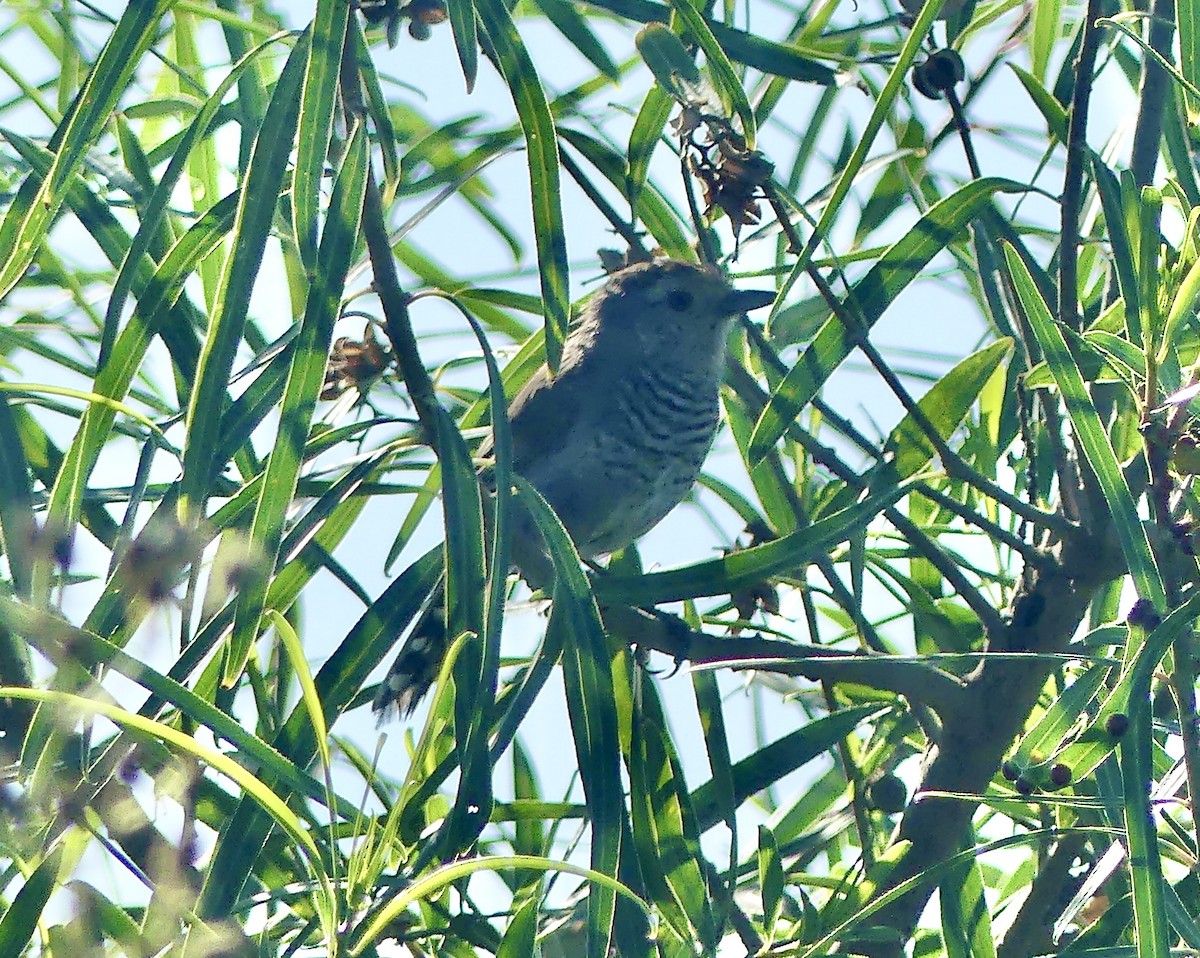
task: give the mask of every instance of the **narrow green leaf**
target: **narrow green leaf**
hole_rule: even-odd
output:
[[[1039,0],[1034,9],[1033,22],[1029,37],[1032,74],[1043,83],[1047,80],[1049,62],[1054,48],[1058,42],[1061,35],[1062,0]]]
[[[214,453],[220,442],[220,428],[228,397],[228,385],[234,357],[242,339],[251,293],[262,259],[294,141],[308,44],[303,40],[293,49],[281,73],[263,121],[240,198],[234,231],[236,243],[226,262],[199,364],[187,416],[187,444],[180,490],[180,514],[189,525],[202,515],[210,490]]]
[[[452,810],[438,834],[438,856],[444,860],[461,855],[475,843],[490,817],[494,799],[492,791],[492,767],[486,739],[495,692],[497,658],[493,658],[491,675],[484,675],[484,645],[487,640],[500,638],[485,635],[485,599],[488,592],[485,559],[485,540],[481,494],[469,450],[449,414],[442,413],[437,417],[446,537],[446,625],[449,635],[465,637],[455,663],[454,722],[462,775]]]
[[[1009,760],[1023,773],[1026,768],[1046,762],[1058,753],[1062,740],[1076,728],[1080,718],[1096,697],[1110,671],[1110,666],[1094,665],[1073,680],[1024,735]],[[1118,627],[1113,640],[1122,641],[1128,634],[1124,628]]]
[[[1061,144],[1066,145],[1068,134],[1068,116],[1060,103],[1038,78],[1018,65],[1010,63],[1009,68],[1014,72],[1046,122],[1049,131]]]
[[[3,688],[3,694],[14,698],[47,703],[54,708],[57,715],[102,716],[132,733],[160,741],[171,748],[191,756],[236,783],[248,797],[262,807],[304,853],[311,877],[323,885],[329,880],[321,864],[320,854],[307,828],[302,825],[299,818],[271,788],[232,757],[203,745],[194,737],[166,724],[149,720],[114,705],[77,695],[30,689],[9,688]]]
[[[1151,602],[1156,609],[1165,609],[1165,602],[1162,581],[1135,504],[1106,431],[1064,337],[1060,324],[1054,319],[1019,256],[1005,243],[1004,253],[1022,306],[1064,400],[1076,436],[1100,484],[1138,594]]]
[[[1164,883],[1163,890],[1166,900],[1166,910],[1171,926],[1183,940],[1183,943],[1193,949],[1200,949],[1200,923],[1193,917],[1196,912],[1194,898],[1190,899],[1192,903],[1191,907],[1184,903],[1176,886]],[[1195,888],[1194,883],[1185,879],[1178,886],[1185,889]]]
[[[1108,378],[1116,378],[1129,384],[1131,388],[1137,390],[1136,384],[1144,381],[1146,354],[1123,336],[1100,330],[1091,330],[1081,337],[1073,331],[1064,331],[1068,334],[1070,345],[1082,361],[1090,353],[1097,354],[1115,375]],[[1092,381],[1094,377],[1085,374],[1085,380]],[[1091,370],[1081,363],[1082,368],[1090,374]],[[1096,378],[1101,374],[1098,370]]]
[[[1180,282],[1171,304],[1165,321],[1162,340],[1158,355],[1158,363],[1165,362],[1169,351],[1179,347],[1185,323],[1197,314],[1200,303],[1200,257],[1198,257]]]
[[[26,948],[32,940],[42,919],[42,914],[51,895],[57,887],[63,858],[63,846],[57,843],[27,878],[0,918],[0,954],[18,956],[26,953]]]
[[[96,925],[104,935],[117,945],[119,955],[145,955],[154,952],[154,946],[141,932],[139,924],[131,915],[132,911],[110,900],[96,888],[84,881],[75,880],[64,884],[72,895],[80,914],[86,914],[95,919]]]
[[[330,557],[362,512],[367,500],[361,486],[377,477],[391,450],[386,447],[363,459],[335,482],[312,504],[289,532],[280,549],[281,555],[295,555],[272,580],[266,603],[267,608],[289,609],[315,574],[331,564]],[[232,622],[235,603],[230,601],[211,612],[204,626],[172,666],[170,674],[176,681],[183,681],[225,636]],[[86,628],[107,633],[119,626],[126,634],[136,628],[139,620],[127,612],[120,580],[114,578],[88,618]],[[262,475],[246,485],[238,495],[213,515],[211,526],[221,530],[240,528],[240,517],[256,504]],[[154,715],[153,706],[143,709],[142,714]],[[161,510],[165,515],[171,505],[168,500]],[[370,596],[362,595],[365,604],[370,604]],[[282,396],[282,384],[277,393]]]
[[[538,0],[538,8],[553,24],[562,36],[586,59],[606,77],[616,84],[620,78],[620,71],[578,7],[566,0]]]
[[[543,302],[545,310],[547,360],[552,370],[556,370],[570,317],[569,274],[561,199],[557,137],[554,124],[541,83],[531,58],[502,0],[479,0],[478,9],[481,21],[495,50],[499,66],[511,93],[525,137],[529,169],[533,219]]]
[[[100,368],[104,367],[116,338],[128,295],[137,277],[136,271],[150,246],[154,232],[159,229],[181,176],[187,169],[197,145],[208,135],[232,86],[239,81],[258,56],[289,34],[280,33],[260,44],[238,61],[204,102],[172,152],[170,163],[143,208],[138,231],[134,237],[110,293],[100,351]]]
[[[1146,38],[1116,17],[1101,17],[1096,22],[1097,26],[1109,27],[1119,31],[1142,49],[1144,55],[1157,61],[1162,68],[1174,79],[1193,100],[1200,100],[1200,87],[1193,83],[1179,70],[1173,62],[1149,44]],[[1188,115],[1194,118],[1195,110]]]
[[[513,915],[495,952],[496,958],[524,958],[538,954],[539,949],[536,943],[536,938],[540,915],[539,899],[535,896],[529,898],[519,906]]]
[[[331,755],[328,730],[320,701],[300,638],[286,618],[272,609],[269,613],[270,623],[278,635],[299,682],[301,690],[301,698],[313,727],[313,731],[323,769],[331,769]]]
[[[49,655],[68,643],[81,664],[89,668],[103,666],[109,668],[152,693],[152,708],[168,703],[197,723],[209,729],[215,737],[234,746],[243,759],[254,763],[260,776],[273,775],[291,791],[323,804],[328,798],[323,785],[240,724],[236,720],[177,681],[154,670],[99,635],[74,627],[53,615],[34,609],[26,604],[0,597],[0,620],[15,633],[28,637]],[[338,810],[341,815],[352,815],[356,806],[346,802]],[[142,706],[141,717],[151,718],[147,706]]]
[[[754,795],[770,787],[836,745],[855,730],[860,723],[880,714],[881,710],[877,704],[843,709],[831,715],[812,722],[762,747],[732,767],[735,806],[739,807]],[[702,834],[724,819],[715,780],[711,780],[691,792],[691,803],[697,817],[698,828]]]
[[[1141,653],[1129,671],[1133,677],[1128,706],[1128,729],[1119,746],[1119,751],[1125,831],[1130,865],[1129,878],[1133,896],[1134,923],[1139,958],[1167,958],[1170,954],[1170,928],[1167,918],[1163,891],[1164,879],[1155,812],[1150,801],[1151,789],[1155,779],[1153,757],[1155,729],[1151,704],[1153,671],[1157,664],[1148,653],[1151,643],[1148,637],[1141,645]],[[1177,650],[1185,655],[1189,641]]]
[[[390,200],[398,187],[401,174],[398,139],[395,125],[374,60],[370,55],[360,19],[356,17],[351,20],[350,27],[355,45],[355,54],[363,84],[367,105],[383,164],[385,198]]]
[[[292,207],[295,238],[304,267],[311,271],[316,268],[318,220],[321,182],[331,139],[342,60],[345,55],[351,6],[343,0],[318,0],[314,19],[310,29],[311,38],[303,83],[298,126],[295,167],[293,172]]]
[[[1107,237],[1111,245],[1117,280],[1125,305],[1125,312],[1135,315],[1140,313],[1140,287],[1136,262],[1136,237],[1129,228],[1126,213],[1125,194],[1131,184],[1123,184],[1106,164],[1097,156],[1092,156],[1092,166],[1093,176],[1104,214]]]
[[[1163,130],[1166,149],[1165,154],[1175,184],[1186,198],[1186,205],[1190,205],[1193,209],[1200,205],[1200,180],[1190,153],[1191,145],[1190,129],[1200,124],[1200,106],[1194,107],[1189,115],[1193,127],[1188,126],[1188,115],[1189,99],[1181,86],[1176,91],[1164,111],[1164,125]],[[1196,9],[1196,0],[1186,1]],[[1200,104],[1199,97],[1190,103]]]
[[[443,858],[457,855],[474,844],[492,816],[494,764],[490,742],[500,659],[500,646],[509,566],[508,553],[511,496],[497,496],[490,513],[490,561],[485,563],[484,550],[488,547],[479,480],[465,442],[449,416],[442,416],[439,423],[447,561],[447,622],[452,634],[467,635],[470,645],[462,650],[455,665],[454,717],[461,775],[453,809],[439,835],[439,855]],[[492,423],[493,481],[496,489],[512,489],[512,443],[503,378],[481,323],[459,304],[480,346],[487,370],[489,417]]]
[[[884,122],[891,115],[902,86],[907,82],[912,65],[941,8],[943,0],[926,0],[912,27],[891,69],[885,85],[876,98],[872,111],[849,159],[844,165],[822,214],[796,262],[784,288],[789,289],[807,266],[811,256],[819,244],[825,241],[840,212],[841,207],[855,181]]]
[[[523,508],[527,509],[548,547],[554,565],[555,589],[550,628],[564,631],[568,637],[563,655],[563,673],[572,730],[591,823],[591,869],[608,876],[617,874],[625,812],[620,773],[621,748],[608,640],[578,554],[560,521],[537,491],[521,476],[513,476]],[[597,888],[588,899],[588,958],[605,958],[609,953],[615,904],[615,890]]]
[[[702,869],[699,836],[686,787],[686,781],[654,681],[643,672],[633,716],[629,756],[631,825],[640,870],[650,898],[681,941],[702,943],[706,949],[715,949],[717,931]]]
[[[15,591],[21,596],[28,596],[32,581],[29,545],[36,529],[33,508],[33,492],[30,480],[29,469],[16,420],[6,394],[0,390],[0,537]]]
[[[758,829],[758,847],[757,851],[759,884],[763,909],[763,922],[769,937],[773,937],[774,927],[779,918],[783,902],[784,872],[774,834],[768,826],[760,825]]]
[[[628,142],[628,171],[624,191],[631,202],[637,202],[644,187],[652,155],[659,142],[674,103],[670,95],[658,84],[649,89],[636,117]]]
[[[1137,204],[1138,218],[1138,278],[1140,294],[1139,309],[1135,315],[1126,310],[1126,323],[1132,343],[1146,353],[1148,358],[1156,355],[1162,330],[1158,293],[1160,283],[1159,258],[1162,235],[1161,230],[1162,192],[1154,187],[1142,186]]]
[[[849,306],[869,330],[903,290],[915,279],[934,256],[951,243],[997,192],[1025,192],[1028,186],[1001,178],[986,178],[968,184],[935,205],[898,241],[882,257],[853,289]],[[753,464],[761,460],[855,346],[855,337],[835,315],[828,320],[776,389],[756,424],[750,447],[750,459]]]
[[[472,92],[477,78],[478,68],[478,54],[479,44],[476,25],[476,11],[473,0],[447,0],[447,7],[456,49],[464,77],[467,93]]]
[[[174,0],[156,0],[127,6],[63,120],[56,129],[46,147],[55,159],[46,174],[30,172],[9,207],[0,228],[0,301],[6,298],[37,254],[47,230],[59,211],[74,176],[103,129],[120,97],[125,94],[131,77],[141,61],[141,57],[158,36],[159,21],[174,4]]]
[[[642,59],[657,81],[659,87],[677,100],[688,100],[688,89],[698,87],[702,81],[702,75],[694,60],[694,56],[675,32],[660,23],[652,23],[639,30],[635,37],[635,44]]]
[[[522,802],[542,801],[543,795],[532,758],[519,738],[512,745],[513,776],[512,785],[512,794],[515,801]],[[538,855],[546,851],[546,827],[542,820],[534,818],[518,818],[514,823],[514,834],[513,851],[518,854]]]
[[[840,82],[838,72],[786,44],[773,42],[749,32],[732,28],[706,17],[707,26],[729,59],[757,69],[769,75],[800,81],[835,86]],[[669,23],[672,11],[670,7],[650,0],[593,0],[592,5],[609,11],[620,17],[642,23]]]
[[[739,866],[734,775],[727,726],[725,721],[723,699],[715,673],[708,670],[693,670],[691,677],[709,765],[712,775],[709,785],[720,821],[724,822],[730,833],[730,873],[726,893],[731,895],[736,882],[732,880]],[[723,903],[727,908],[732,902],[728,900]]]
[[[366,132],[360,123],[353,132],[335,184],[299,332],[292,357],[280,415],[279,433],[269,458],[250,535],[249,558],[258,565],[258,574],[250,575],[238,598],[234,625],[223,681],[231,686],[240,675],[258,632],[268,586],[276,565],[286,514],[293,501],[316,400],[323,384],[334,326],[339,316],[343,289],[355,249],[365,192],[368,159]]]
[[[105,399],[92,405],[85,411],[70,450],[56,466],[45,523],[65,532],[73,528],[83,506],[82,497],[89,476],[112,427],[117,407],[141,366],[141,360],[149,340],[143,320],[161,310],[174,313],[173,322],[165,321],[158,327],[182,376],[192,368],[187,358],[190,343],[194,343],[194,309],[186,301],[175,308],[175,301],[186,275],[179,272],[189,253],[197,252],[197,237],[212,229],[215,222],[207,215],[177,243],[156,272],[148,255],[138,258],[134,289],[140,298],[138,309],[110,358],[95,378],[93,393]],[[110,210],[76,175],[72,175],[66,199],[112,264],[120,263],[130,250],[130,239]],[[9,131],[5,136],[35,170],[49,170],[52,158],[46,150]],[[43,597],[49,581],[51,558],[46,556],[34,562],[30,594]]]
[[[917,404],[943,440],[948,440],[967,415],[982,391],[1012,349],[1012,339],[1002,338],[965,358],[935,383]],[[871,486],[909,478],[931,461],[937,454],[937,449],[913,416],[908,413],[891,432],[884,447],[886,462],[880,467],[877,478],[872,480]]]
[[[1180,56],[1180,69],[1183,76],[1195,89],[1200,89],[1200,4],[1195,0],[1176,0],[1176,23],[1179,36]],[[1190,123],[1194,126],[1200,119],[1200,101],[1192,100],[1190,104]]]
[[[784,537],[716,559],[708,560],[661,572],[632,577],[604,576],[595,581],[596,595],[606,601],[642,606],[705,596],[728,594],[732,590],[795,570],[829,553],[831,547],[863,529],[872,519],[907,493],[917,480],[897,484]]]
[[[1035,783],[1049,780],[1048,766],[1058,761],[1070,768],[1073,780],[1081,780],[1090,775],[1116,750],[1124,736],[1110,731],[1110,718],[1120,715],[1120,726],[1127,729],[1131,702],[1173,643],[1188,635],[1200,610],[1200,594],[1171,612],[1156,629],[1142,639],[1130,638],[1129,644],[1136,646],[1136,652],[1123,668],[1116,684],[1090,718],[1088,725],[1073,742],[1053,756],[1048,756],[1041,766],[1025,766],[1024,770]]]
[[[365,678],[409,625],[439,577],[443,559],[440,546],[427,553],[395,579],[352,628],[318,672],[315,681],[327,720],[331,726],[360,691]],[[272,829],[272,818],[244,797],[222,830],[206,874],[197,913],[207,917],[225,917],[236,904]],[[306,767],[318,749],[307,711],[302,705],[296,705],[272,745],[298,767]]]
[[[668,257],[686,260],[694,258],[694,250],[678,216],[654,185],[650,184],[644,188],[640,185],[632,191],[635,214]],[[576,130],[560,127],[559,134],[561,139],[580,152],[615,187],[628,195],[631,189],[626,158],[607,144]]]
[[[758,381],[734,356],[726,355],[726,377],[734,395],[724,394],[723,399],[725,417],[742,460],[746,463],[753,490],[770,527],[780,532],[792,532],[809,520],[805,510],[798,505],[796,491],[792,480],[784,466],[780,449],[773,447],[769,449],[766,456],[756,463],[749,459],[748,448],[752,437],[755,420],[768,402]]]
[[[365,952],[375,939],[387,932],[407,909],[426,898],[435,899],[446,889],[478,872],[520,868],[564,873],[584,878],[598,886],[589,897],[589,903],[596,898],[619,894],[639,907],[649,916],[650,908],[627,887],[604,872],[534,856],[511,855],[466,859],[445,865],[410,883],[383,908],[366,916],[363,927],[355,929],[346,952],[353,958]]]
[[[985,884],[978,859],[969,859],[951,868],[939,883],[942,928],[947,958],[996,958],[996,946],[991,924],[988,902],[985,897]],[[976,842],[972,833],[965,844],[967,849],[974,849]]]
[[[490,698],[495,693],[499,643],[507,595],[507,583],[509,567],[510,517],[511,496],[497,496],[491,507],[491,553],[489,557],[487,591],[482,625],[495,661],[486,663],[483,673],[489,696],[488,707],[492,705]],[[487,396],[489,420],[492,425],[493,480],[496,489],[510,489],[512,484],[512,440],[504,378],[485,332],[478,320],[468,310],[463,309],[479,344],[488,374]],[[472,474],[477,489],[479,480]]]

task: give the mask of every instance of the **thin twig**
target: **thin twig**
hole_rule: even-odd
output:
[[[437,402],[434,384],[423,363],[408,311],[409,296],[401,286],[392,250],[381,193],[373,165],[368,166],[362,223],[362,228],[374,279],[373,287],[379,298],[385,321],[385,330],[391,345],[395,361],[421,424],[424,438],[439,458],[437,421],[442,412]],[[357,64],[352,56],[348,55],[342,60],[340,91],[346,114],[362,117],[365,123],[367,113],[363,100]]]
[[[1076,527],[1056,514],[1038,509],[989,480],[966,464],[945,442],[925,412],[912,397],[871,341],[860,318],[850,313],[815,267],[810,266],[808,274],[847,331],[855,337],[856,344],[880,375],[933,446],[948,475],[972,486],[1018,515],[1048,527],[1060,535],[1067,535],[1077,531]]]
[[[1139,108],[1132,145],[1130,168],[1135,183],[1139,186],[1152,184],[1159,157],[1164,115],[1168,103],[1172,103],[1168,74],[1155,57],[1146,54],[1143,60],[1138,102]],[[1169,61],[1171,55],[1174,30],[1175,8],[1174,0],[1152,0],[1147,40],[1149,47]]]
[[[986,519],[975,510],[934,489],[923,482],[919,487],[922,494],[942,504],[969,523],[978,527],[987,534],[1003,541],[1029,561],[1044,561],[1042,553],[1019,536]],[[818,397],[814,397],[813,406],[836,430],[877,461],[882,461],[882,453],[848,421]],[[1054,521],[1058,515],[1054,513],[1045,513],[1048,523]],[[966,482],[979,492],[988,494],[971,483]],[[1017,515],[1025,521],[1030,521],[1026,516]]]
[[[762,186],[765,197],[775,213],[778,224],[787,240],[788,246],[787,253],[798,254],[802,252],[804,247],[804,242],[800,237],[791,221],[787,208],[780,189],[775,182],[771,181]]]
[[[713,243],[710,229],[706,226],[695,193],[694,184],[689,166],[685,147],[681,147],[680,155],[681,175],[690,213],[697,236],[697,245],[702,263],[717,263],[717,255]]]
[[[984,629],[989,630],[1003,627],[1003,620],[940,547],[917,526],[892,507],[883,511],[882,515],[898,529],[903,525],[902,534],[906,536],[910,547],[920,556],[930,562],[956,589],[970,608],[977,613]],[[824,466],[858,492],[867,488],[868,482],[847,466],[829,449],[821,444],[806,430],[794,429],[790,433],[814,461]],[[735,389],[747,380],[757,388],[757,382],[736,362],[727,366],[736,378]]]
[[[973,178],[978,179],[982,178],[981,168],[971,139],[969,126],[966,120],[963,105],[952,88],[944,92],[950,106],[954,122],[962,142],[966,159]]]
[[[612,228],[628,245],[638,259],[649,260],[651,256],[644,243],[641,236],[631,223],[625,221],[585,175],[580,167],[565,150],[560,148],[559,157],[562,166],[584,192],[589,200],[609,222]]]
[[[1061,240],[1059,254],[1059,318],[1071,329],[1080,330],[1081,320],[1078,297],[1078,269],[1079,222],[1082,202],[1084,172],[1088,157],[1086,132],[1093,77],[1099,44],[1099,33],[1095,21],[1101,16],[1100,0],[1088,0],[1079,54],[1074,65],[1075,84],[1070,111],[1061,210]]]
[[[982,516],[978,511],[924,482],[917,487],[920,494],[956,515],[964,521],[978,528],[990,538],[999,541],[1020,555],[1025,561],[1035,563],[1048,561],[1045,556],[1039,549],[998,524]]]
[[[373,271],[375,292],[379,297],[385,320],[385,330],[391,345],[395,361],[421,424],[424,437],[437,455],[437,418],[440,412],[433,382],[422,361],[408,311],[408,296],[400,285],[385,221],[381,194],[374,172],[372,168],[368,172],[362,227]]]
[[[959,566],[946,555],[934,542],[933,547],[923,556],[954,589],[979,620],[986,635],[990,637],[998,635],[1007,625],[997,609],[984,597],[981,590],[968,579]],[[911,543],[918,537],[924,536],[923,531],[907,517],[893,507],[884,511],[885,518]]]

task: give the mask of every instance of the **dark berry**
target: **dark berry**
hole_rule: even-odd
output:
[[[1157,627],[1162,622],[1162,616],[1154,607],[1153,603],[1144,598],[1139,598],[1134,604],[1127,616],[1127,623],[1132,627],[1138,627],[1148,631]]]
[[[908,792],[906,785],[900,778],[893,774],[887,774],[882,776],[870,786],[870,798],[873,805],[878,809],[886,814],[897,814],[903,810],[907,802]]]
[[[935,100],[941,99],[965,78],[965,67],[960,55],[952,49],[942,49],[933,53],[926,61],[914,68],[913,75],[913,84],[916,90],[927,98]]]

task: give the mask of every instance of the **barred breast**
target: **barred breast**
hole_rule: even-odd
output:
[[[612,397],[613,411],[608,428],[596,436],[596,484],[609,489],[613,499],[606,520],[590,531],[584,542],[576,541],[582,555],[598,555],[624,548],[649,531],[686,497],[698,475],[714,439],[719,420],[717,387],[713,379],[689,376],[671,368],[656,364],[644,366],[619,382]]]

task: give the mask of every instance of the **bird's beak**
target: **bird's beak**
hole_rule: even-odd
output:
[[[725,294],[722,312],[728,315],[736,315],[770,305],[774,302],[776,295],[773,291],[757,290],[738,290],[734,289]]]

